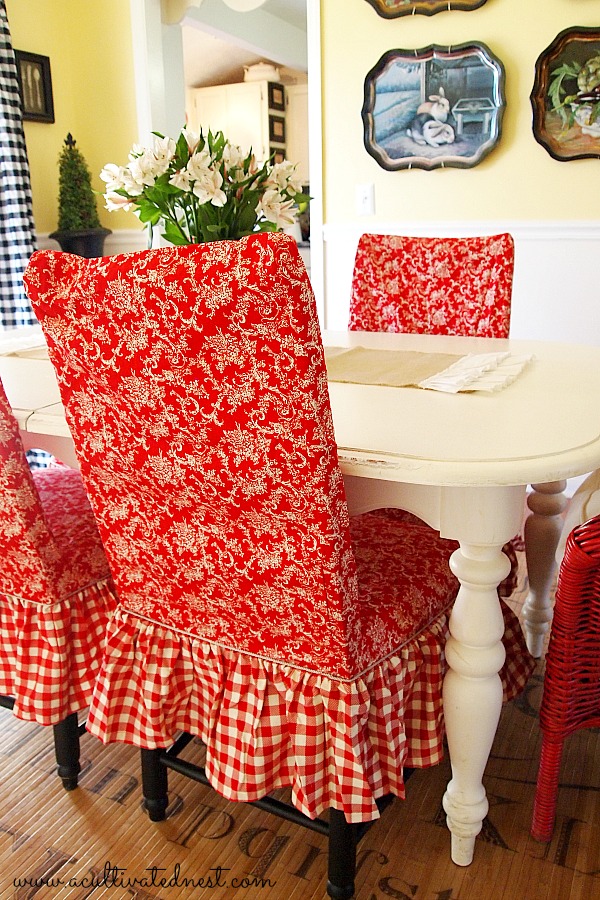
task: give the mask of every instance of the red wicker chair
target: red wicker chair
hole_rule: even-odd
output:
[[[578,730],[600,726],[600,515],[573,529],[569,536],[559,572],[554,612],[546,661],[543,695],[540,711],[540,726],[543,736],[531,831],[531,835],[538,841],[549,842],[553,834],[562,751],[565,738]]]
[[[514,257],[514,243],[511,234],[463,238],[411,237],[395,235],[363,234],[359,239],[353,273],[349,326],[350,330],[438,334],[504,338],[509,335]]]
[[[96,524],[78,472],[62,466],[30,471],[16,421],[3,389],[0,384],[0,601],[0,706],[12,709],[17,717],[43,725],[52,725],[59,774],[66,789],[76,788],[79,770],[79,727],[77,714],[89,706],[102,659],[102,646],[109,616],[116,608],[116,598]]]
[[[333,431],[323,350],[312,290],[294,241],[282,233],[91,260],[47,251],[32,256],[25,281],[46,336],[86,482],[115,577],[121,605],[112,622],[89,720],[90,731],[104,741],[125,741],[141,747],[144,803],[153,820],[165,818],[168,767],[210,784],[229,799],[254,802],[323,832],[329,826],[316,817],[330,809],[330,897],[352,897],[357,833],[361,823],[375,820],[387,795],[404,796],[404,769],[437,763],[442,751],[442,684],[447,616],[459,586],[449,570],[447,547],[432,529],[412,529],[368,515],[349,520]],[[529,673],[527,651],[516,635],[508,647],[504,683],[509,695],[520,689]],[[177,756],[192,733],[206,744],[205,768]],[[283,786],[292,786],[292,808],[266,795]],[[178,731],[188,733],[170,748]]]

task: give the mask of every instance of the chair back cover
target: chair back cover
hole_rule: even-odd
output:
[[[32,597],[44,598],[53,591],[52,564],[55,554],[54,542],[45,520],[40,500],[27,462],[18,427],[2,385],[0,383],[0,538],[3,550],[3,562],[0,568],[0,592],[17,596],[21,594],[23,581],[29,585]]]
[[[84,520],[80,515],[82,497],[79,473],[66,470],[62,473],[60,509],[54,510],[51,500],[53,473],[40,471],[34,479],[28,465],[17,424],[3,388],[0,383],[0,541],[2,556],[0,571],[0,593],[39,603],[55,603],[94,580],[107,579],[109,572],[92,517]],[[78,540],[66,554],[61,548],[61,538],[70,516],[78,518]],[[41,500],[46,496],[49,502],[44,505]]]
[[[350,544],[347,507],[336,453],[321,338],[311,286],[294,241],[286,235],[259,235],[236,241],[155,250],[90,260],[50,250],[33,255],[27,274],[28,289],[45,332],[79,458],[123,607],[145,618],[225,646],[348,678],[365,655],[351,611],[357,595],[355,563]]]
[[[64,467],[41,470],[32,475],[27,462],[18,427],[3,389],[0,385],[0,629],[0,694],[14,698],[14,712],[18,717],[44,725],[55,724],[89,706],[102,658],[102,647],[108,620],[116,605],[109,569],[90,507],[78,472]]]
[[[353,274],[349,326],[350,330],[401,332],[505,338],[509,335],[514,253],[514,244],[511,234],[462,238],[425,238],[394,235],[364,234],[359,238]]]

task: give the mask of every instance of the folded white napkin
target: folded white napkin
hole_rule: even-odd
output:
[[[532,360],[533,355],[517,355],[505,352],[482,354],[470,354],[460,359],[442,371],[420,382],[418,387],[446,392],[484,391],[489,392],[500,390],[515,380],[527,363]]]

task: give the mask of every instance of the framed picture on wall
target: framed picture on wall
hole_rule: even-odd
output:
[[[286,152],[285,148],[280,148],[270,147],[270,154],[275,164],[284,162],[286,158]]]
[[[384,54],[365,79],[362,113],[365,148],[384,169],[392,170],[416,168],[430,169],[447,166],[466,168],[476,166],[498,143],[504,106],[504,66],[483,43],[470,43],[445,48],[435,45],[416,50],[390,50]]]
[[[275,82],[268,82],[268,108],[277,111],[285,111],[285,89],[283,85]]]
[[[51,123],[55,122],[50,63],[49,57],[23,51],[15,50],[18,80],[21,99],[23,117],[24,121],[34,121]]]
[[[579,27],[563,30],[539,57],[536,63],[534,85],[530,96],[533,112],[533,132],[536,139],[555,160],[566,161],[581,158],[600,158],[600,28]]]
[[[269,115],[269,142],[274,143],[281,144],[285,143],[286,138],[285,125],[285,119],[282,117],[273,115]]]
[[[482,6],[487,0],[367,0],[382,17],[389,18],[416,14],[433,15],[441,11],[454,10],[472,10]]]

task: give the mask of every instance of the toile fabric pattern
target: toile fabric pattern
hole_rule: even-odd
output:
[[[509,233],[465,238],[410,237],[398,235],[364,234],[359,239],[353,271],[349,323],[350,330],[437,334],[505,338],[509,335],[514,257],[514,241]]]
[[[92,512],[78,472],[62,466],[30,473],[17,426],[3,389],[0,384],[0,541],[2,549],[2,565],[0,569],[0,694],[15,697],[14,713],[21,718],[45,725],[56,724],[72,712],[78,712],[89,705],[101,661],[102,645],[109,617],[117,605],[107,562]]]
[[[514,261],[514,241],[510,234],[464,238],[426,238],[364,233],[359,239],[353,273],[349,325],[349,330],[505,338],[509,337]],[[500,597],[510,597],[517,585],[518,565],[515,549],[518,537],[502,547],[512,565],[509,574],[499,587]],[[403,510],[381,510],[386,517],[402,518],[406,523],[418,521]]]
[[[179,729],[198,734],[207,745],[206,769],[213,786],[231,799],[255,800],[279,786],[291,785],[295,805],[312,818],[331,806],[343,810],[350,822],[377,818],[375,798],[390,791],[403,797],[403,765],[432,765],[441,759],[443,738],[441,692],[448,613],[458,586],[448,567],[446,548],[432,530],[424,541],[400,522],[384,525],[372,516],[349,519],[333,431],[323,350],[313,293],[294,240],[284,234],[264,234],[233,241],[161,249],[92,260],[46,250],[33,256],[26,274],[27,289],[45,333],[85,481],[115,579],[121,604],[108,630],[104,663],[90,711],[88,729],[105,741],[127,741],[143,747],[168,746]]]

